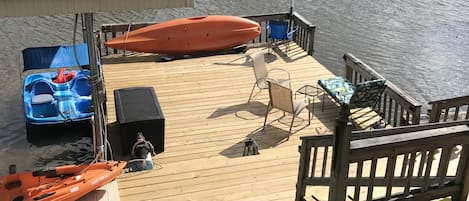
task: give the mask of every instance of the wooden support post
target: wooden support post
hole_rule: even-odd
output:
[[[367,201],[371,201],[373,198],[374,183],[376,174],[377,161],[377,157],[373,157],[371,161],[371,165],[370,172],[368,188],[367,195]]]
[[[432,123],[439,122],[440,117],[441,113],[439,106],[439,104],[438,103],[434,103],[432,106],[432,107],[429,119],[429,123]]]
[[[106,42],[108,39],[107,32],[103,32],[104,34],[104,41]],[[109,48],[104,46],[106,54],[107,55],[109,55]]]
[[[341,105],[341,113],[338,119],[336,119],[336,124],[333,143],[334,147],[331,169],[331,180],[329,194],[329,200],[340,201],[344,201],[346,197],[347,181],[348,177],[349,165],[349,155],[350,147],[351,129],[351,125],[348,121],[348,117],[350,112],[347,105]]]
[[[467,199],[467,198],[469,194],[469,145],[467,144],[466,144],[462,147],[460,160],[458,166],[458,171],[457,169],[455,184],[457,185],[461,185],[461,190],[458,195],[452,196],[452,201],[457,201]]]
[[[309,30],[309,42],[308,53],[309,55],[313,55],[314,50],[314,46],[315,32],[316,27],[314,26],[310,26],[308,32]]]
[[[304,182],[305,177],[307,176],[307,172],[308,172],[311,152],[311,149],[307,142],[307,140],[302,140],[302,144],[300,148],[299,147],[300,154],[300,158],[298,175],[296,189],[296,201],[305,201],[304,197],[305,195],[306,188],[306,184]]]
[[[447,172],[450,160],[451,152],[453,148],[453,146],[445,146],[442,148],[442,152],[440,158],[440,162],[439,162],[437,175],[439,182],[438,181],[439,187],[439,188],[443,188],[445,184]]]
[[[95,34],[94,32],[96,39],[95,37],[96,41],[96,45],[98,50],[99,57],[103,56],[102,55],[102,47],[101,38],[101,34],[100,32],[96,32]]]
[[[345,78],[351,82],[355,81],[353,79],[353,68],[351,68],[346,62],[345,69]],[[344,55],[344,60],[348,59],[345,56]]]
[[[93,131],[95,143],[95,155],[101,159],[107,159],[107,152],[104,140],[107,139],[105,132],[104,126],[106,126],[104,121],[103,112],[101,108],[102,104],[104,104],[104,91],[101,80],[100,81],[101,70],[98,65],[97,60],[97,56],[94,36],[93,31],[93,13],[84,13],[84,23],[86,28],[86,32],[85,36],[88,49],[88,53],[91,75],[92,99],[94,116],[93,127]]]

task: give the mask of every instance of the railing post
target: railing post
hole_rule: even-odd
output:
[[[462,148],[461,153],[458,170],[457,169],[455,184],[457,185],[461,185],[461,190],[457,195],[453,196],[452,197],[452,201],[456,201],[463,200],[467,198],[469,193],[469,144],[465,144]]]
[[[432,123],[439,122],[440,117],[441,113],[439,106],[439,103],[435,103],[431,105],[433,106],[432,107],[429,119],[429,123]]]
[[[104,41],[105,43],[108,39],[107,33],[109,33],[105,30],[105,26],[101,26],[101,33],[104,34]],[[109,55],[109,49],[105,46],[103,44],[103,48],[105,49],[105,54],[108,55]]]
[[[351,129],[351,125],[348,121],[348,118],[350,111],[348,106],[344,104],[341,107],[341,113],[336,120],[336,124],[334,136],[333,141],[333,152],[331,168],[331,180],[329,192],[329,200],[340,201],[345,201],[346,195],[347,182],[349,167],[349,153],[350,149]]]
[[[314,47],[315,31],[316,27],[314,26],[309,26],[309,41],[308,54],[312,56],[314,51]]]
[[[349,64],[348,66],[347,60],[349,60],[350,59],[348,55],[349,54],[344,54],[343,58],[345,65],[345,78],[351,82],[354,83],[356,83],[354,79],[353,81],[353,69]]]
[[[421,109],[421,105],[420,105],[416,107],[415,106],[415,110],[412,116],[412,125],[416,125],[420,124],[420,119]]]
[[[297,181],[296,190],[296,201],[305,201],[304,197],[305,195],[306,188],[306,184],[304,182],[305,177],[308,175],[311,151],[310,143],[308,143],[308,140],[302,140],[302,144],[299,148],[300,154],[299,168]]]
[[[99,53],[100,58],[102,55],[102,46],[101,33],[100,31],[96,31],[95,33],[96,45],[98,49]]]

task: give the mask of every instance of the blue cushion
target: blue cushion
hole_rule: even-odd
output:
[[[357,84],[355,88],[355,93],[351,99],[350,102],[350,108],[358,108],[369,107],[374,108],[379,101],[386,87],[385,82],[386,81],[382,79],[378,79],[376,80],[372,80],[360,83]]]
[[[326,90],[328,94],[332,96],[339,104],[349,104],[350,100],[354,93],[355,89],[355,87],[349,82],[344,78],[340,76],[337,76],[337,77],[321,79],[317,82],[322,88]]]
[[[32,105],[48,103],[52,103],[50,102],[54,101],[54,97],[50,94],[42,94],[34,96],[33,95],[31,102]]]

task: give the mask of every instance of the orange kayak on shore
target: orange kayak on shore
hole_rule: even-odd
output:
[[[0,200],[5,201],[72,201],[76,200],[90,192],[112,181],[120,174],[126,163],[122,161],[110,161],[106,162],[99,162],[88,165],[73,165],[61,166],[53,168],[49,168],[44,170],[32,171],[2,176],[0,182]]]
[[[139,52],[177,55],[226,50],[241,45],[245,44],[258,36],[261,32],[260,25],[256,22],[245,18],[234,16],[229,16],[214,15],[210,16],[206,16],[178,19],[164,22],[135,30],[105,42],[105,46],[112,48]]]

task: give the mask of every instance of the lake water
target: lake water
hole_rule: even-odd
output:
[[[342,54],[349,52],[366,62],[385,77],[403,89],[423,104],[425,109],[428,101],[469,94],[468,81],[469,48],[469,0],[416,0],[412,1],[390,0],[375,1],[371,0],[295,0],[295,10],[317,26],[315,44],[315,57],[335,74],[343,74]],[[73,138],[65,136],[59,139],[52,139],[41,144],[31,144],[26,141],[21,92],[21,50],[28,47],[47,46],[72,43],[74,16],[70,15],[11,18],[0,19],[0,81],[1,85],[0,96],[0,175],[5,174],[9,164],[17,164],[19,171],[45,166],[50,166],[84,161],[91,157],[92,145],[90,138]],[[197,0],[194,8],[152,10],[99,13],[95,14],[95,26],[98,30],[101,24],[106,23],[161,21],[177,18],[211,14],[246,15],[288,11],[291,1],[245,0],[217,1],[213,0]]]

